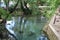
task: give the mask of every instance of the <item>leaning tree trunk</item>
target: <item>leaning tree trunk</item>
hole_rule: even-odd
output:
[[[13,13],[16,9],[18,5],[20,0],[18,0],[14,7],[10,12],[11,13]]]
[[[8,38],[8,34],[7,30],[5,26],[6,20],[4,19],[2,19],[2,22],[0,24],[0,36],[1,40],[6,39],[7,40]]]

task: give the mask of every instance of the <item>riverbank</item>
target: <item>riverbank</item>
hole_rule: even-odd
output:
[[[48,36],[49,36],[50,40],[60,40],[60,8],[57,8],[56,13],[56,15],[55,13],[51,19],[50,23],[45,26],[43,30],[46,32],[47,32]]]

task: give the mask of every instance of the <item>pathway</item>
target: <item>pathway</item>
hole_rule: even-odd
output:
[[[57,36],[58,40],[60,40],[60,8],[58,8],[56,12],[56,15],[55,13],[51,20],[49,25],[52,30],[55,34]]]

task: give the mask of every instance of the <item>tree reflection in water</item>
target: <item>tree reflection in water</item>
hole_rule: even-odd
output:
[[[40,35],[40,31],[43,27],[46,22],[46,19],[44,23],[44,21],[38,23],[35,21],[38,21],[36,17],[26,17],[28,18],[24,17],[12,17],[12,19],[11,20],[6,22],[6,26],[7,30],[17,38],[17,40],[36,40],[39,35]],[[37,18],[41,19],[39,17]],[[42,20],[40,20],[40,21],[41,21]]]

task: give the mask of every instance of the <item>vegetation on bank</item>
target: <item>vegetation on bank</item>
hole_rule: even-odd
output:
[[[9,1],[12,1],[10,0],[4,0],[5,4],[6,4],[6,8],[2,8],[4,9],[0,8],[0,13],[1,17],[2,15],[6,15],[2,17],[7,17],[5,18],[9,17],[9,14],[15,14],[22,15],[20,14],[25,15],[29,15],[27,14],[31,15],[29,14],[34,15],[42,15],[48,17],[48,18],[51,17],[52,13],[53,15],[56,8],[57,8],[60,2],[60,1],[54,0],[11,0],[16,2],[15,3],[15,4],[9,7]],[[39,8],[39,6],[48,6],[50,7],[43,8]],[[25,6],[26,8],[27,9],[24,8]],[[3,12],[2,13],[2,11],[3,11]]]

